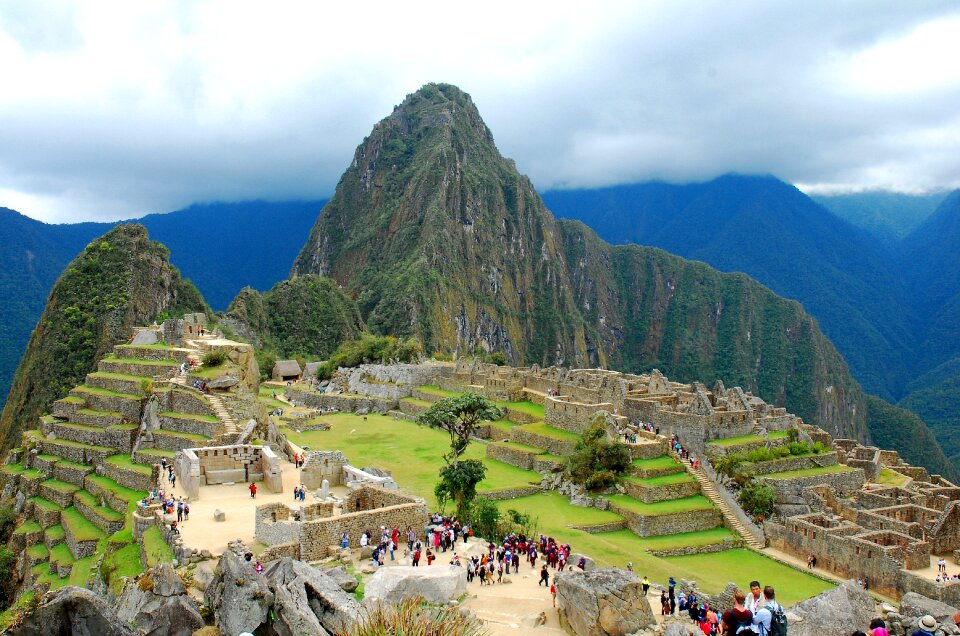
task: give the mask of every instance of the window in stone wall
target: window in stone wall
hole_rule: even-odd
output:
[[[857,546],[855,548],[855,554],[858,555],[860,554],[860,548],[861,547]]]
[[[867,558],[871,558],[872,556],[872,550],[868,550],[867,554]]]

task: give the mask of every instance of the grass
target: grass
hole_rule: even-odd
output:
[[[107,447],[82,443],[58,438],[54,440],[46,440],[49,444],[66,446],[76,448],[88,449],[97,452],[114,452],[115,449]]]
[[[149,381],[153,382],[153,378],[145,376],[112,372],[102,372],[98,371],[90,374],[90,377],[101,379],[105,379],[127,381],[136,382]]]
[[[72,564],[74,560],[66,543],[61,543],[52,547],[49,552],[49,562],[57,564]]]
[[[29,502],[33,502],[34,505],[47,512],[56,512],[61,510],[61,507],[55,503],[41,497],[37,496],[26,500]]]
[[[147,562],[147,567],[153,567],[163,562],[172,562],[174,558],[172,550],[163,538],[162,534],[159,527],[154,525],[145,531],[142,538],[144,551]]]
[[[88,471],[92,471],[95,469],[93,465],[79,463],[64,459],[59,459],[57,465],[59,467],[72,469],[80,471],[86,470]]]
[[[43,530],[37,521],[31,519],[25,522],[18,527],[14,530],[13,534],[24,534],[36,532]]]
[[[882,468],[876,482],[878,484],[900,487],[909,481],[909,477],[891,469],[886,468]]]
[[[128,488],[117,483],[108,477],[100,475],[90,474],[85,479],[112,493],[121,499],[135,505],[135,503],[146,496],[146,492]]]
[[[518,428],[520,429],[550,438],[563,441],[575,442],[579,441],[582,437],[581,435],[552,427],[542,422],[522,425]]]
[[[154,430],[153,434],[157,436],[181,438],[196,442],[202,442],[209,441],[211,437],[194,433],[173,431],[160,429],[161,430]]]
[[[759,478],[784,479],[791,479],[818,475],[850,472],[856,470],[855,468],[840,464],[828,466],[818,466],[810,468],[787,471],[760,475]]]
[[[456,397],[461,395],[464,393],[453,391],[445,390],[436,385],[424,385],[416,387],[416,390],[426,393],[438,396],[442,398],[449,397]]]
[[[654,516],[700,510],[709,510],[715,507],[706,497],[701,495],[652,503],[646,503],[625,495],[611,495],[606,497],[613,503],[631,512],[644,516]]]
[[[179,419],[186,419],[209,423],[219,423],[219,419],[214,416],[194,414],[179,412],[170,412],[160,412],[158,415],[162,417],[167,417]]]
[[[159,457],[165,457],[171,459],[175,457],[176,453],[175,451],[163,449],[151,448],[146,449],[139,449],[137,452],[144,455]]]
[[[104,559],[101,572],[106,574],[108,585],[117,597],[123,589],[123,577],[134,578],[144,571],[140,558],[140,546],[136,543],[132,543],[120,549]]]
[[[323,420],[333,425],[329,431],[314,430],[298,433],[288,428],[282,429],[294,443],[315,450],[341,450],[353,465],[362,466],[372,465],[390,471],[400,486],[425,498],[431,507],[437,506],[433,493],[440,468],[444,465],[441,455],[449,450],[449,437],[442,431],[428,428],[400,419],[393,421],[392,417],[374,414],[363,417],[345,413],[325,415]],[[540,475],[533,471],[528,471],[485,457],[485,446],[480,443],[471,443],[465,455],[465,459],[480,459],[487,467],[486,479],[478,486],[479,493],[523,486],[540,481]]]
[[[174,360],[149,360],[133,358],[121,358],[108,355],[103,359],[112,362],[143,365],[163,367],[179,367],[180,364]]]
[[[100,505],[98,499],[89,492],[83,490],[75,493],[74,497],[75,501],[80,500],[89,507],[100,517],[108,521],[115,522],[124,521],[124,515],[119,513],[108,507]]]
[[[283,393],[282,389],[278,390],[273,388],[261,386],[258,393],[258,400],[261,402],[266,404],[272,408],[289,408],[289,405],[273,397],[274,393]]]
[[[566,497],[554,491],[550,491],[513,499],[495,502],[499,509],[504,512],[511,508],[530,515],[538,521],[542,529],[567,528],[573,526],[586,526],[614,522],[622,520],[621,516],[613,512],[590,507],[573,506]]]
[[[758,444],[763,443],[767,440],[758,435],[750,434],[748,435],[738,436],[734,437],[712,440],[708,442],[708,445],[723,447],[728,447],[752,444]]]
[[[665,559],[670,563],[698,573],[695,578],[705,592],[719,592],[732,578],[745,589],[751,579],[759,580],[763,585],[770,584],[775,587],[777,600],[787,606],[818,594],[835,586],[834,585],[746,549],[736,549],[718,553],[671,557]]]
[[[49,551],[43,543],[38,543],[26,549],[26,552],[29,557],[34,560],[42,560],[49,557]]]
[[[685,472],[681,472],[650,478],[625,477],[626,480],[647,487],[652,487],[691,482],[696,481],[693,476]]]
[[[82,515],[79,510],[72,506],[63,510],[61,514],[61,521],[63,526],[70,529],[71,533],[77,541],[81,541],[100,540],[105,535],[100,529]]]
[[[417,406],[429,408],[432,403],[427,401],[410,397],[406,397],[408,398],[403,398],[399,401]]]
[[[35,592],[31,590],[23,593],[17,598],[12,606],[0,613],[0,632],[9,628],[14,618],[13,614],[18,610],[29,606],[33,601],[35,597]]]
[[[69,395],[57,401],[66,403],[75,404],[84,404],[85,400],[79,396]]]
[[[677,460],[671,456],[667,455],[663,455],[658,457],[647,459],[637,459],[633,461],[631,465],[638,469],[660,469],[675,468],[679,471],[684,469]]]
[[[541,419],[544,417],[544,407],[529,401],[503,402],[495,401],[496,405],[503,409],[510,409]]]
[[[91,570],[98,556],[96,553],[74,562],[68,581],[70,585],[81,587],[85,587],[90,576]]]
[[[102,416],[123,418],[125,416],[121,413],[116,411],[105,411],[87,408],[82,408],[77,411],[79,414],[93,416]]]
[[[58,492],[65,493],[73,493],[81,489],[75,484],[55,479],[50,479],[41,483],[41,486],[45,486]]]
[[[147,476],[152,476],[152,470],[150,467],[134,463],[128,455],[119,454],[121,455],[113,455],[106,458],[106,462],[112,465],[122,468],[129,469]],[[160,431],[155,431],[155,434],[160,433]]]
[[[163,342],[157,342],[159,343],[147,344],[126,344],[116,345],[116,348],[123,349],[145,349],[168,350],[176,350],[180,348]]]
[[[545,451],[541,448],[526,444],[517,442],[495,442],[496,444],[515,450],[529,453],[537,455],[543,454]]]
[[[65,538],[65,532],[61,523],[56,525],[52,526],[45,529],[44,534],[45,541],[54,542],[59,541]]]
[[[17,463],[19,464],[8,464],[0,468],[0,472],[9,475],[18,475],[24,472],[25,468],[23,464]]]

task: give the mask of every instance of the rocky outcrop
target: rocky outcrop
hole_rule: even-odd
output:
[[[630,571],[613,568],[605,568],[584,572],[571,572],[557,575],[557,606],[561,623],[567,630],[579,636],[616,636],[636,632],[653,624],[654,619],[650,605],[643,593],[640,578]]]
[[[7,632],[13,636],[34,636],[41,634],[56,636],[64,635],[77,636],[135,636],[137,632],[120,620],[104,599],[90,590],[73,586],[68,586],[44,596],[36,610],[24,618],[20,625]]]
[[[269,564],[263,574],[274,594],[276,620],[272,626],[279,636],[294,636],[331,633],[336,634],[346,633],[360,621],[360,604],[342,589],[336,580],[326,575],[320,570],[300,561],[285,557]]]
[[[324,574],[334,580],[345,592],[352,593],[358,588],[358,581],[356,577],[350,574],[342,567],[335,567],[333,568],[323,570]]]
[[[230,551],[226,551],[222,555],[216,571],[216,577],[207,588],[205,595],[206,602],[213,610],[216,623],[224,634],[239,634],[243,632],[253,632],[266,621],[269,609],[273,602],[274,598],[265,579],[257,574],[252,563],[247,561]]]
[[[364,590],[365,603],[373,604],[378,603],[396,604],[419,596],[429,603],[444,604],[462,595],[466,590],[466,568],[453,566],[428,568],[408,566],[399,566],[379,569],[367,580]]]
[[[899,613],[888,613],[888,626],[891,634],[910,633],[917,629],[919,619],[925,615],[930,615],[945,628],[946,633],[957,634],[960,630],[955,629],[953,617],[957,609],[944,603],[910,591],[901,598]]]
[[[154,570],[146,573],[137,580],[128,580],[117,604],[117,614],[120,619],[134,626],[148,636],[188,636],[205,625],[196,603],[187,593],[183,582],[170,564],[162,564]]]
[[[790,636],[847,636],[853,632],[864,628],[876,614],[876,604],[871,595],[852,582],[848,581],[815,597],[799,603],[787,611]]]

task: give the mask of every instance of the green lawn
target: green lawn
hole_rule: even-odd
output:
[[[47,512],[56,512],[61,510],[60,506],[42,497],[36,496],[37,497],[32,497],[27,500],[29,502],[33,502],[34,505]]]
[[[512,409],[540,419],[544,418],[544,407],[529,401],[505,402],[495,401],[496,405],[504,409]]]
[[[64,564],[69,564],[73,563],[73,558],[66,543],[61,543],[52,547],[49,552],[49,560],[51,563]]]
[[[61,521],[63,525],[69,528],[72,534],[77,541],[99,540],[105,535],[101,530],[82,515],[79,510],[72,506],[63,510],[61,514]]]
[[[142,399],[142,396],[120,392],[110,390],[101,388],[84,385],[80,385],[73,389],[75,392],[86,393],[100,396],[134,400],[138,401]]]
[[[625,477],[625,480],[630,481],[648,487],[653,487],[681,483],[692,482],[696,479],[687,472],[681,472],[650,478]]]
[[[159,527],[154,525],[145,531],[143,535],[143,546],[147,561],[147,567],[153,567],[162,562],[171,562],[174,558],[173,552],[169,546],[164,540]]]
[[[186,419],[209,423],[219,423],[219,419],[215,416],[194,414],[179,412],[173,412],[165,411],[158,414],[160,416],[164,416],[179,419]]]
[[[51,541],[51,542],[60,540],[65,537],[65,532],[61,524],[58,524],[53,526],[46,528],[44,532],[44,536],[46,541]]]
[[[645,516],[654,516],[688,511],[713,509],[714,505],[705,497],[700,495],[679,499],[657,502],[649,504],[625,495],[611,495],[607,497],[610,501],[632,512]]]
[[[436,385],[423,385],[415,388],[423,393],[427,393],[441,397],[456,397],[463,394],[460,392],[445,390]]]
[[[891,469],[886,468],[882,468],[876,483],[884,485],[894,486],[898,487],[904,485],[909,479],[909,477]]]
[[[90,374],[92,378],[106,379],[128,381],[135,382],[154,381],[151,377],[111,372],[102,372],[98,371]]]
[[[278,408],[282,408],[284,409],[289,408],[289,405],[273,397],[274,393],[281,394],[284,392],[278,389],[260,386],[258,397],[258,401],[267,405],[272,409]]]
[[[181,432],[161,429],[159,430],[154,430],[152,434],[159,436],[181,438],[196,442],[201,442],[210,441],[211,437],[199,434],[186,432]]]
[[[18,527],[16,529],[12,534],[23,534],[35,532],[42,530],[42,528],[37,521],[31,519],[25,522]]]
[[[107,574],[107,582],[114,594],[119,596],[123,585],[122,577],[134,578],[144,571],[140,558],[140,545],[134,542],[118,550],[104,559],[101,571]]]
[[[113,362],[135,364],[164,367],[179,367],[180,363],[174,360],[150,360],[134,358],[120,358],[110,355],[104,357],[104,359]]]
[[[741,436],[711,440],[707,444],[721,447],[729,447],[743,445],[764,443],[766,441],[762,436],[750,434]]]
[[[552,427],[542,422],[527,424],[519,426],[520,429],[524,430],[547,437],[563,441],[576,442],[583,438],[581,435]]]
[[[81,587],[86,587],[90,574],[92,568],[99,555],[94,554],[74,562],[68,581],[70,585]]]
[[[556,529],[574,526],[586,526],[603,524],[622,520],[621,516],[613,512],[590,507],[573,506],[567,498],[554,491],[550,491],[513,499],[495,502],[501,511],[513,509],[526,514],[530,514],[539,521],[540,531],[546,534],[548,529],[552,532]]]
[[[669,455],[663,455],[658,457],[647,459],[637,459],[632,462],[632,466],[638,469],[660,469],[675,468],[679,471],[684,469],[680,463],[673,457]]]
[[[788,479],[827,474],[850,472],[856,470],[855,468],[840,464],[829,466],[818,466],[810,468],[760,475],[759,478]]]
[[[671,557],[665,559],[671,564],[698,573],[694,578],[706,592],[718,592],[731,580],[746,591],[751,580],[759,580],[762,585],[771,585],[775,588],[777,600],[787,606],[816,595],[835,586],[820,579],[770,559],[762,555],[746,549],[736,549],[718,553]]]
[[[400,486],[426,499],[430,506],[436,506],[433,492],[439,470],[443,465],[441,454],[449,451],[449,436],[440,430],[427,428],[405,420],[374,414],[363,417],[345,413],[325,415],[323,419],[333,425],[329,431],[314,430],[298,433],[288,428],[282,429],[294,443],[315,450],[341,450],[352,464],[358,466],[372,465],[390,471]],[[486,458],[484,444],[473,442],[468,449],[464,458],[482,460],[487,467],[486,478],[477,489],[481,492],[524,486],[541,481],[539,474]]]
[[[41,483],[41,485],[62,493],[73,493],[81,489],[75,484],[55,479],[50,479]]]
[[[47,558],[49,555],[49,551],[46,546],[42,543],[38,543],[26,549],[26,553],[33,559],[37,559],[41,560]]]
[[[134,463],[129,455],[121,454],[106,457],[106,462],[113,465],[135,471],[147,476],[152,476],[152,470],[150,467]],[[155,435],[163,432],[161,431],[155,431]]]
[[[527,452],[539,455],[545,453],[544,449],[523,443],[515,442],[511,442],[495,442],[501,446],[507,447],[518,451]]]

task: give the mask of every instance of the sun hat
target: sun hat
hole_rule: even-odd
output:
[[[918,626],[926,630],[936,630],[939,626],[938,622],[930,615],[925,615],[919,620]]]

